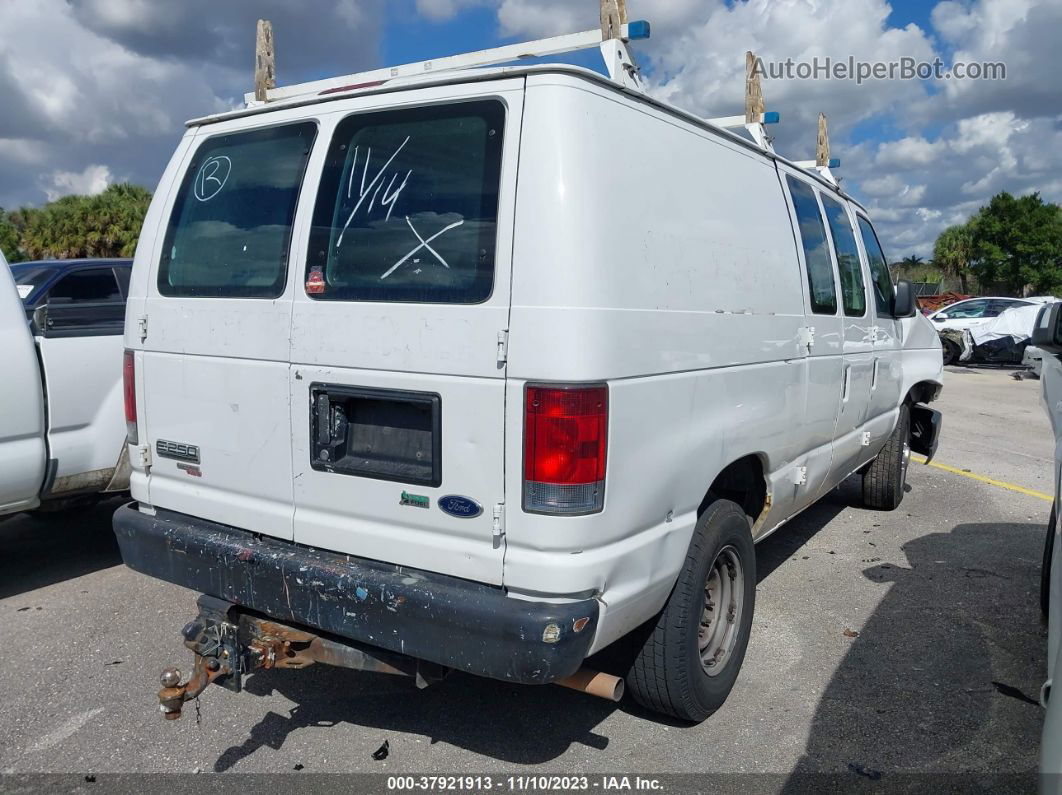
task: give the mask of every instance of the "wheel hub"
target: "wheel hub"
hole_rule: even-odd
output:
[[[737,551],[732,545],[721,549],[709,569],[704,590],[704,604],[698,634],[698,645],[702,666],[709,676],[714,676],[723,670],[735,647],[743,608],[744,594],[744,574]]]

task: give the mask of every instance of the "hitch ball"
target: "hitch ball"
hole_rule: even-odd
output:
[[[176,687],[180,684],[181,676],[179,670],[174,667],[168,667],[162,671],[160,679],[162,686],[166,688],[172,688]]]

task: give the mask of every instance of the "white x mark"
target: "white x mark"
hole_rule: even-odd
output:
[[[438,232],[425,239],[421,237],[410,221],[409,216],[405,216],[405,220],[414,234],[420,242],[418,245],[399,260],[380,277],[380,281],[388,277],[422,248],[425,248],[433,254],[443,266],[449,269],[449,266],[445,260],[435,249],[430,246],[431,242],[446,232],[463,224],[463,219],[455,222],[445,227]]]

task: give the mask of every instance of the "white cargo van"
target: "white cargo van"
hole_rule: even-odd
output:
[[[909,285],[895,288],[867,213],[829,181],[757,145],[588,70],[561,65],[441,73],[336,89],[193,121],[160,181],[137,249],[126,326],[133,498],[113,519],[125,561],[135,570],[203,592],[201,615],[184,630],[197,665],[189,683],[167,669],[160,698],[168,718],[212,680],[238,691],[242,674],[259,667],[301,667],[315,660],[416,675],[422,685],[449,669],[531,685],[558,681],[618,698],[623,681],[581,671],[585,658],[639,629],[640,649],[625,681],[639,703],[684,719],[701,720],[721,705],[735,681],[749,639],[756,585],[755,544],[854,472],[862,472],[867,505],[890,510],[900,503],[911,448],[933,455],[940,415],[925,407],[941,388],[941,348],[930,322],[916,315]]]

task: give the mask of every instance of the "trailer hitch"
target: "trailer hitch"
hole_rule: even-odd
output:
[[[160,708],[166,720],[175,720],[181,717],[183,705],[187,701],[196,699],[207,686],[218,678],[229,673],[228,669],[221,665],[218,659],[214,657],[208,658],[196,655],[193,674],[187,682],[180,684],[181,675],[179,670],[173,667],[168,667],[162,672],[161,679],[162,688],[158,695]]]
[[[174,667],[167,667],[161,674],[162,687],[158,695],[161,710],[167,720],[180,719],[184,702],[195,699],[212,683],[240,693],[244,674],[276,668],[298,670],[317,663],[379,673],[414,677],[419,689],[442,679],[450,672],[445,667],[314,631],[282,624],[219,599],[204,595],[198,599],[199,615],[182,629],[185,644],[195,655],[193,672],[188,681],[181,684],[181,673]]]

